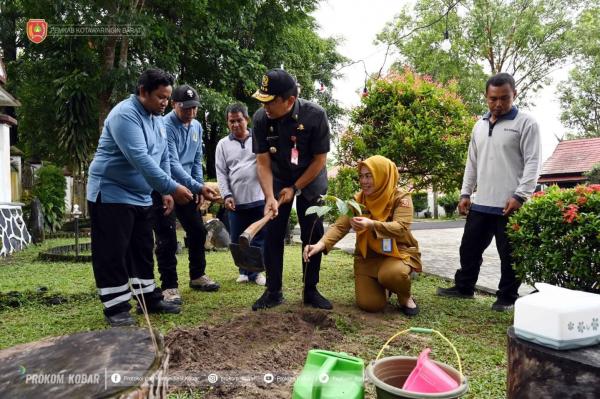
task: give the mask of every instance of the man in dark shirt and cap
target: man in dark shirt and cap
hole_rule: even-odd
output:
[[[272,212],[273,218],[266,227],[265,248],[264,252],[267,275],[267,288],[263,294],[252,306],[253,310],[269,308],[279,305],[283,302],[282,287],[282,277],[284,246],[284,237],[288,223],[294,197],[296,198],[296,205],[301,231],[302,246],[317,243],[324,233],[322,221],[314,214],[306,216],[305,211],[311,206],[316,205],[321,195],[327,192],[326,158],[329,148],[330,137],[328,120],[325,111],[317,104],[298,98],[298,87],[294,78],[283,69],[272,69],[263,76],[259,90],[253,96],[264,105],[253,116],[253,152],[257,154],[257,170],[260,183],[265,196],[265,214]],[[332,309],[331,303],[317,291],[321,258],[320,254],[312,257],[308,263],[303,263],[304,303],[320,309]],[[275,198],[276,194],[281,204]]]
[[[154,231],[156,236],[156,252],[164,299],[177,304],[182,303],[178,285],[176,249],[177,251],[176,216],[186,233],[188,244],[189,273],[190,279],[189,285],[192,289],[209,292],[217,291],[221,286],[205,273],[206,269],[205,243],[207,233],[200,213],[197,208],[197,203],[193,201],[183,205],[175,204],[174,212],[169,215],[162,215],[160,194],[154,191],[153,196],[155,211]],[[202,167],[202,127],[196,118],[199,102],[199,96],[193,87],[183,84],[174,89],[171,97],[173,109],[164,119],[168,144],[171,176],[177,182],[190,190],[200,203],[200,195],[210,201],[216,199],[217,193],[204,183]]]

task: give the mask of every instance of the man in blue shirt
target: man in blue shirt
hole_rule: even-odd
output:
[[[174,200],[181,205],[188,202],[194,197],[189,189],[170,178],[166,131],[161,115],[167,105],[172,90],[173,78],[163,70],[149,69],[139,77],[136,94],[116,105],[106,118],[96,153],[89,169],[87,197],[91,220],[92,256],[93,271],[106,319],[111,326],[133,325],[134,321],[129,313],[132,294],[151,312],[179,313],[180,306],[165,301],[154,283],[153,274],[151,207],[152,203],[151,194],[153,189],[161,194],[165,213],[171,212]],[[139,304],[137,312],[142,312]]]
[[[172,97],[173,110],[164,117],[169,149],[170,169],[173,179],[187,188],[197,196],[197,201],[175,206],[175,213],[187,235],[190,284],[190,288],[205,291],[217,291],[220,286],[205,274],[206,265],[205,250],[206,230],[197,205],[200,201],[200,196],[212,201],[217,198],[216,192],[204,184],[202,169],[202,128],[196,117],[199,101],[197,93],[191,86],[181,85],[174,90]],[[156,237],[156,254],[165,300],[178,304],[182,303],[178,287],[178,281],[176,268],[177,260],[175,255],[177,248],[176,226],[175,215],[162,216],[160,210],[160,197],[158,193],[153,193],[155,208],[159,210],[155,220],[154,229]]]

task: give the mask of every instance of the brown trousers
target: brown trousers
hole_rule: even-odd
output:
[[[411,287],[410,274],[412,270],[410,266],[400,259],[387,256],[379,256],[367,258],[366,259],[359,255],[355,255],[354,260],[355,288],[356,302],[358,307],[368,312],[380,312],[385,308],[387,301],[386,290],[396,293],[400,304],[405,304],[411,296]]]

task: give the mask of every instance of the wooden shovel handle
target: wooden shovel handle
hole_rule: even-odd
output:
[[[238,241],[240,246],[245,247],[249,247],[251,242],[255,236],[271,219],[273,212],[271,209],[269,212],[259,220],[255,222],[245,229],[243,233],[241,233]],[[282,197],[278,201],[278,208],[282,203]]]

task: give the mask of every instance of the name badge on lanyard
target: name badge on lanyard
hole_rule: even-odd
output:
[[[391,253],[392,251],[392,240],[389,238],[384,238],[386,239],[382,239],[382,252],[387,253]]]
[[[297,141],[296,136],[291,136],[291,142],[292,140],[294,146],[293,147],[291,150],[291,155],[290,160],[291,164],[296,165],[297,167],[299,160],[299,152],[297,148],[296,141]]]

